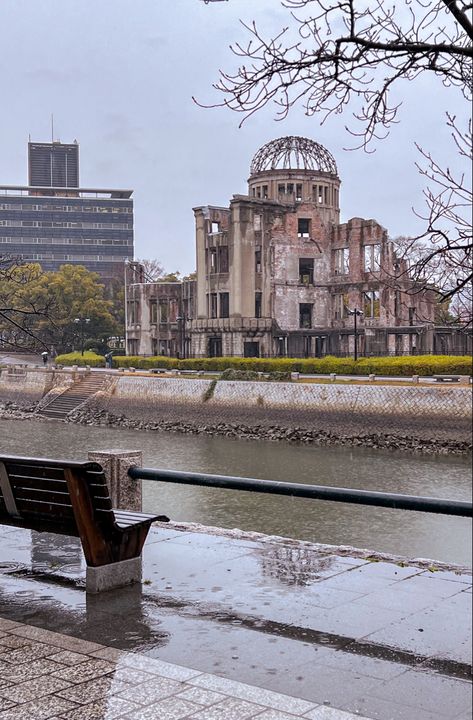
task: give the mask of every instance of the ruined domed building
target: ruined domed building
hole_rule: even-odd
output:
[[[128,322],[127,349],[130,354],[167,354],[188,357],[236,356],[257,357],[302,357],[355,354],[355,321],[359,355],[409,354],[458,350],[458,335],[446,328],[442,334],[434,330],[434,303],[430,292],[416,292],[409,280],[402,286],[393,279],[399,272],[399,263],[385,229],[373,219],[353,218],[346,223],[340,224],[340,181],[335,160],[328,150],[312,140],[299,137],[283,137],[270,142],[257,151],[251,164],[247,195],[233,195],[229,209],[208,205],[195,208],[197,275],[196,283],[170,284],[168,293],[165,284],[130,285],[128,292],[131,312],[137,320],[136,324]]]

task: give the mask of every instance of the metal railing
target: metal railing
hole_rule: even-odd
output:
[[[128,475],[133,479],[139,479],[209,487],[280,495],[391,508],[392,509],[409,510],[466,517],[473,517],[473,505],[469,502],[437,498],[367,491],[348,488],[343,488],[237,477],[145,468],[135,467],[129,468]]]

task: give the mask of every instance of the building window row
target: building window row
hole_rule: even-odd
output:
[[[338,207],[339,201],[339,192],[337,187],[324,185],[314,184],[312,187],[312,197],[313,201],[319,205],[332,206]]]
[[[261,186],[256,186],[252,188],[252,196],[261,199],[268,199],[269,195],[268,194],[268,185],[263,185]]]
[[[74,254],[40,253],[32,253],[31,255],[25,256],[21,259],[28,260],[53,260],[62,261],[81,262],[85,261],[92,262],[99,262],[103,261],[112,262],[124,262],[127,256],[121,256],[117,257],[111,256],[85,254],[83,255]]]
[[[380,294],[378,290],[363,292],[362,297],[362,304],[363,316],[366,318],[379,318],[380,314]],[[341,294],[342,293],[333,295],[333,308],[334,318],[337,320],[343,320],[349,316],[349,297],[347,293]]]
[[[111,230],[124,229],[132,229],[133,225],[129,223],[104,223],[72,222],[52,221],[12,220],[0,220],[0,226],[9,227],[42,227],[65,228],[96,229],[107,229]]]
[[[178,319],[179,309],[179,303],[177,299],[173,298],[172,299],[166,298],[159,300],[154,298],[149,301],[150,317],[150,324],[159,324],[176,323]]]
[[[132,246],[133,241],[129,239],[89,238],[73,238],[33,237],[22,237],[0,236],[0,243],[9,244],[43,244],[64,245],[68,244],[73,245],[99,245],[120,246],[125,247]]]
[[[96,206],[52,204],[40,204],[0,203],[0,210],[29,211],[67,212],[109,213],[116,214],[133,214],[133,207]]]
[[[296,201],[302,201],[303,185],[300,183],[279,183],[278,186],[278,196],[288,196],[292,197]]]

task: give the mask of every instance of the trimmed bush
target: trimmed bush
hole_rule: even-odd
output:
[[[212,372],[222,372],[232,370],[245,374],[262,372],[275,374],[297,372],[301,374],[326,374],[335,373],[341,375],[378,375],[410,377],[415,374],[422,376],[441,374],[472,375],[472,358],[468,356],[452,356],[427,355],[417,356],[361,358],[355,363],[354,359],[332,357],[299,359],[295,358],[208,358],[180,360],[176,358],[164,357],[113,356],[113,367],[133,368],[149,370],[155,368],[192,370]],[[63,365],[89,365],[93,367],[104,367],[104,357],[86,351],[83,356],[77,352],[56,357],[56,362]],[[271,379],[281,379],[276,374]]]
[[[57,364],[70,366],[71,365],[97,367],[105,367],[105,360],[104,356],[96,354],[95,352],[85,350],[83,355],[79,352],[72,352],[67,354],[59,355],[55,358],[55,363]]]

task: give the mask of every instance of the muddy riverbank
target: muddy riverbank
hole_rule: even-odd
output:
[[[226,408],[224,415],[213,408],[194,407],[177,403],[170,403],[151,408],[145,402],[141,408],[130,407],[126,414],[106,409],[104,400],[96,399],[68,416],[65,422],[89,426],[119,428],[157,432],[175,432],[194,435],[218,436],[249,440],[258,440],[327,447],[334,446],[359,447],[427,454],[468,456],[472,449],[468,426],[455,428],[458,439],[453,438],[451,425],[437,426],[434,432],[417,418],[394,420],[380,425],[379,417],[354,418],[320,412],[307,414],[296,409],[292,411],[269,412],[264,408],[252,408],[251,414],[239,408]],[[0,404],[0,418],[46,421],[35,413],[36,404],[5,402]]]

